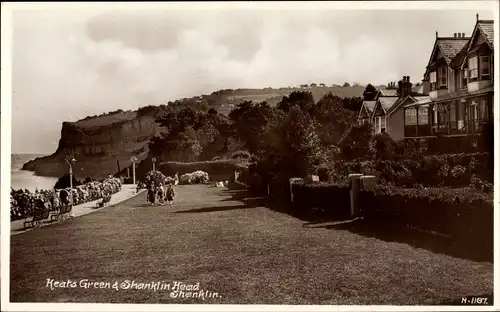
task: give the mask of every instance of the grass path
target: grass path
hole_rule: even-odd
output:
[[[143,194],[110,208],[44,228],[11,237],[11,302],[168,303],[295,304],[429,304],[470,295],[481,295],[493,291],[493,264],[489,262],[476,262],[433,252],[402,243],[384,241],[337,228],[319,227],[304,227],[304,221],[259,205],[249,205],[234,198],[235,191],[204,186],[178,186],[175,206],[171,209],[161,206],[147,206]],[[46,288],[48,277],[58,281],[79,281],[83,279],[107,282],[130,280],[147,283],[159,281],[170,282],[200,283],[200,289],[219,293],[220,298],[188,299],[171,298],[168,291],[67,288]]]

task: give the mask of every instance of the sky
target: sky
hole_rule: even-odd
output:
[[[197,10],[193,6],[188,10],[159,9],[153,10],[121,10],[118,5],[114,10],[15,10],[12,14],[12,153],[51,153],[56,150],[63,121],[72,121],[118,109],[129,110],[148,105],[158,105],[171,100],[205,94],[221,89],[278,87],[295,86],[306,83],[342,84],[346,81],[377,85],[399,80],[403,76],[410,76],[413,84],[421,80],[433,47],[436,31],[442,36],[451,36],[457,32],[471,34],[476,21],[476,12],[483,19],[494,19],[493,11],[476,8],[472,10],[342,10],[320,8],[307,10],[234,9],[218,10]]]

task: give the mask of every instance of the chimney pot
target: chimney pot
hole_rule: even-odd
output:
[[[479,19],[479,14],[477,12],[476,17],[476,21],[480,20]]]

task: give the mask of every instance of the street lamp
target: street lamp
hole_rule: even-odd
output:
[[[136,162],[139,160],[134,156],[133,156],[129,159],[132,161],[133,167],[133,180],[134,188],[136,183],[135,172],[135,168]]]
[[[155,165],[156,159],[154,156],[152,159],[153,171],[157,171],[155,169]]]
[[[70,204],[71,210],[72,212],[73,204],[73,180],[72,182],[73,177],[73,173],[72,166],[76,161],[74,157],[72,156],[70,156],[66,158],[66,162],[68,163],[69,167],[70,188],[71,195],[70,198]]]

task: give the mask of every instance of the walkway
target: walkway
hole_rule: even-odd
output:
[[[130,184],[125,184],[127,185],[122,185],[122,189],[118,192],[112,195],[109,206],[117,204],[122,202],[132,197],[145,191],[146,190],[141,190],[137,194],[134,185]],[[73,206],[73,210],[74,217],[77,217],[101,210],[108,207],[97,208],[97,203],[101,201],[101,199]],[[11,222],[11,235],[15,235],[29,231],[34,229],[24,229],[24,219]],[[52,222],[47,224],[43,226],[49,226],[58,222]]]
[[[322,304],[345,305],[387,304],[400,305],[433,304],[470,295],[482,296],[493,291],[493,263],[476,261],[436,251],[424,244],[418,245],[414,242],[423,239],[395,233],[389,238],[368,232],[363,225],[344,224],[304,226],[310,223],[282,212],[260,199],[245,199],[245,190],[237,191],[200,185],[175,187],[176,196],[174,207],[146,205],[144,193],[112,207],[19,235],[11,236],[10,299],[14,302],[132,303],[169,304],[183,303],[206,304]],[[218,293],[217,297],[194,298],[180,297],[165,288],[153,289],[151,285],[174,287],[174,282],[198,285],[200,290]],[[47,286],[47,279],[64,283],[53,289]],[[85,288],[88,282],[102,282],[102,288]],[[115,289],[111,287],[116,283],[126,287]],[[136,289],[126,288],[133,284]]]

